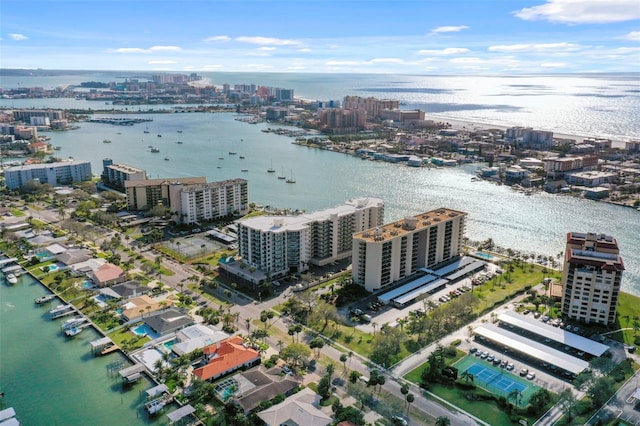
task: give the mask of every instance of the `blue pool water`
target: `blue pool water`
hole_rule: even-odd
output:
[[[89,282],[88,280],[83,282],[83,288],[85,289],[89,289],[94,287],[94,285],[90,280]],[[105,301],[104,299],[103,301]]]
[[[132,329],[133,333],[140,336],[147,336],[151,338],[151,339],[155,339],[159,337],[160,335],[152,330],[147,324],[142,324]]]
[[[175,344],[176,343],[175,340],[171,340],[166,342],[162,345],[164,345],[166,349],[171,350],[171,346]]]
[[[48,270],[49,272],[53,272],[59,269],[59,266],[56,264],[52,264],[48,266]]]
[[[492,255],[480,252],[475,252],[474,255],[481,258],[489,260],[493,259],[495,257]]]

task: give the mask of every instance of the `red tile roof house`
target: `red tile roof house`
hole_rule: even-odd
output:
[[[250,367],[259,364],[261,360],[260,354],[254,349],[244,345],[242,337],[235,336],[230,338],[208,346],[203,349],[205,359],[209,362],[205,366],[194,369],[193,374],[202,380],[214,380],[240,369]]]
[[[116,265],[106,263],[98,268],[97,270],[92,273],[92,278],[95,284],[100,287],[104,287],[113,284],[122,282],[126,280],[126,275],[122,268]]]

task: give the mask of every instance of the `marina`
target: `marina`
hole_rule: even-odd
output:
[[[91,356],[92,342],[101,341],[107,344],[112,340],[101,335],[91,327],[86,327],[83,332],[72,339],[60,340],[60,322],[48,321],[49,314],[38,308],[34,301],[42,295],[45,288],[29,274],[23,274],[20,286],[0,285],[0,317],[3,325],[0,329],[0,345],[2,352],[0,359],[0,382],[5,395],[2,401],[6,406],[14,408],[20,423],[27,425],[53,424],[64,425],[77,424],[110,425],[114,424],[131,425],[169,425],[168,417],[163,415],[150,417],[144,408],[144,400],[140,394],[155,384],[143,374],[132,386],[122,387],[116,375],[110,374],[107,365],[118,362],[121,370],[132,364],[120,351],[113,350],[104,356]],[[48,366],[38,369],[38,374],[33,374],[34,366]]]

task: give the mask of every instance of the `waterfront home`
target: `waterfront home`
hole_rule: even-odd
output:
[[[243,411],[245,415],[247,415],[258,409],[262,401],[269,401],[279,395],[283,395],[288,396],[294,394],[302,383],[302,377],[289,374],[283,374],[283,370],[279,367],[274,367],[270,369],[266,370],[261,366],[242,372],[230,378],[238,384],[236,394],[233,399],[235,405],[239,406]],[[313,417],[309,417],[306,423],[299,424],[315,424],[308,421],[313,419]]]
[[[92,258],[92,252],[87,249],[71,248],[57,255],[56,258],[57,260],[67,266],[74,265],[83,262]]]
[[[149,293],[152,291],[149,287],[142,285],[137,281],[132,280],[113,285],[108,288],[119,296],[117,297],[125,300],[144,295]]]
[[[256,414],[265,422],[266,426],[279,426],[285,424],[291,424],[319,426],[326,426],[332,422],[332,418],[327,415],[318,408],[321,397],[309,388],[304,388],[299,392],[290,396],[282,402],[262,411]]]
[[[126,275],[122,268],[116,265],[110,263],[106,263],[90,274],[89,275],[92,279],[94,283],[100,287],[104,287],[113,284],[122,282],[126,280]]]
[[[187,314],[186,314],[175,308],[171,308],[160,312],[151,314],[144,319],[145,322],[151,330],[161,336],[174,332],[191,325],[194,323],[193,318]]]
[[[171,347],[172,352],[179,356],[190,353],[197,349],[201,349],[229,338],[229,334],[226,333],[211,326],[207,326],[203,324],[195,324],[179,330],[175,333],[176,341]]]
[[[247,368],[259,364],[261,360],[260,355],[256,350],[245,345],[241,336],[235,336],[225,340],[205,347],[203,351],[205,356],[206,365],[193,370],[193,374],[202,380],[213,380],[229,374],[241,368]]]
[[[170,300],[165,300],[160,303],[147,295],[143,295],[129,300],[121,305],[122,312],[121,315],[125,321],[130,321],[138,318],[142,318],[144,314],[148,315],[154,312],[156,312],[164,308],[164,306],[173,304]]]

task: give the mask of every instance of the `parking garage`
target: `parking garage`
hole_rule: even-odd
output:
[[[542,341],[549,346],[553,347],[574,353],[583,358],[601,357],[609,348],[608,346],[573,333],[544,323],[544,322],[512,312],[506,312],[499,315],[498,319],[502,325],[522,334]]]
[[[491,324],[486,324],[474,329],[474,333],[477,338],[498,348],[502,351],[511,353],[518,356],[524,360],[530,361],[539,367],[553,374],[567,378],[573,378],[589,366],[588,362],[564,352],[557,350],[546,345],[532,340],[528,338]]]

